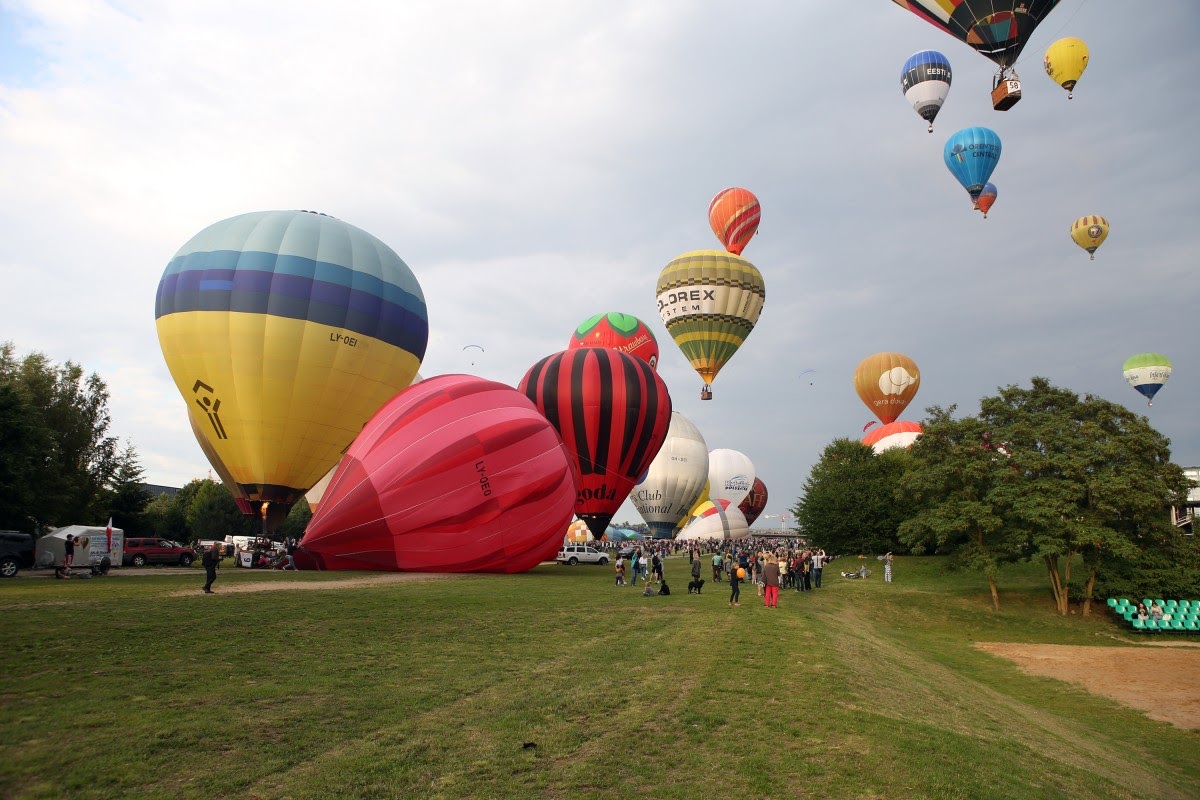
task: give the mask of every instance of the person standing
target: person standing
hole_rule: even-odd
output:
[[[75,538],[71,535],[67,535],[65,538],[64,547],[64,566],[69,572],[73,564],[75,542]]]
[[[823,567],[826,559],[826,555],[824,550],[820,548],[811,556],[812,564],[811,570],[812,574],[812,584],[814,588],[821,588]]]
[[[629,584],[631,586],[635,586],[639,575],[640,566],[639,561],[640,549],[635,549],[635,551],[631,554],[629,559],[630,563],[630,570],[631,578]]]
[[[723,558],[721,552],[717,550],[712,557],[712,570],[714,582],[721,582],[722,568]]]
[[[222,557],[221,551],[222,547],[220,544],[214,544],[205,552],[202,558],[202,563],[206,572],[206,582],[203,588],[204,593],[214,593],[211,587],[217,577],[217,569]]]
[[[777,608],[779,589],[779,579],[780,575],[779,562],[772,558],[768,558],[762,567],[763,571],[764,605],[768,608]]]
[[[693,558],[691,562],[690,571],[693,585],[695,585],[695,591],[698,595],[700,592],[699,584],[701,572],[701,564],[699,554],[695,552],[692,552]]]
[[[731,588],[731,593],[729,603],[730,606],[740,606],[740,583],[742,578],[746,574],[743,568],[736,567],[730,570],[729,581]]]
[[[286,564],[281,568],[285,570],[298,570],[294,560],[294,556],[297,546],[296,539],[293,537],[287,539],[285,544],[286,558]]]
[[[885,575],[885,582],[892,582],[893,570],[893,554],[889,551],[885,557],[884,571]]]

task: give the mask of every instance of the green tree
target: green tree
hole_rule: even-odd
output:
[[[208,479],[199,481],[194,494],[190,497],[185,513],[190,533],[195,539],[213,539],[222,540],[228,535],[258,535],[261,531],[260,520],[242,515],[228,490],[221,484]]]
[[[112,517],[114,526],[124,530],[126,536],[149,535],[156,533],[143,513],[152,497],[145,487],[143,470],[133,447],[127,444],[117,457],[115,471],[101,498],[102,507],[100,516]]]
[[[285,521],[276,529],[275,538],[280,540],[290,538],[301,539],[312,516],[312,511],[306,499],[302,499],[294,504]]]
[[[147,533],[183,542],[190,542],[194,539],[188,527],[185,514],[178,493],[175,497],[165,494],[158,495],[149,501],[143,515]]]
[[[805,483],[803,495],[792,509],[800,534],[831,553],[878,553],[900,549],[896,530],[906,515],[907,503],[895,497],[893,487],[907,469],[908,455],[902,450],[889,450],[877,456],[871,448],[852,439],[835,439],[824,451]]]
[[[29,479],[37,469],[48,442],[48,437],[31,402],[18,383],[0,378],[0,528],[32,531],[38,519],[35,510],[38,504],[37,485]]]

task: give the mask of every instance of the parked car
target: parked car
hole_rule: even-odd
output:
[[[581,563],[591,563],[605,565],[610,561],[607,554],[592,547],[584,545],[567,545],[560,550],[556,558],[557,563],[573,565]]]
[[[160,538],[150,538],[134,537],[125,539],[122,564],[139,567],[148,564],[167,564],[188,567],[195,559],[195,551],[177,542]]]
[[[13,531],[0,531],[0,577],[8,578],[15,577],[20,569],[33,567],[35,562],[35,544],[33,536],[28,533]]]

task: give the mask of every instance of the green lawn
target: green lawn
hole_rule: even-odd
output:
[[[701,596],[687,595],[684,562],[668,560],[672,597],[643,598],[639,589],[613,587],[610,568],[549,566],[518,576],[471,576],[325,591],[219,592],[239,582],[336,581],[349,575],[223,570],[216,595],[201,595],[202,574],[109,577],[84,581],[21,578],[0,582],[3,628],[0,798],[573,798],[586,797],[721,798],[1200,798],[1200,734],[1174,728],[1066,683],[1023,675],[1011,663],[972,648],[973,641],[1040,642],[1114,646],[1119,631],[1102,607],[1092,619],[1055,616],[1042,573],[1032,565],[1001,577],[1002,611],[995,613],[979,576],[947,572],[943,560],[900,558],[894,583],[842,580],[837,561],[826,570],[825,589],[810,594],[783,593],[778,610],[764,609],[749,586],[740,608],[727,607],[727,585],[708,583]]]

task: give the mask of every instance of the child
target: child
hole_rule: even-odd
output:
[[[615,586],[625,586],[625,568],[624,559],[618,558],[615,569]]]

